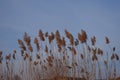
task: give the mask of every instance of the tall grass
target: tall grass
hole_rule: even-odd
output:
[[[33,39],[35,40],[31,40],[31,38],[25,31],[23,38],[24,39],[18,39],[18,43],[21,50],[17,52],[15,49],[12,54],[6,54],[5,58],[2,51],[0,51],[0,80],[44,80],[42,79],[50,80],[48,79],[55,80],[93,80],[100,79],[115,80],[119,80],[120,76],[120,73],[117,72],[117,66],[120,66],[119,56],[116,52],[116,48],[110,45],[110,41],[108,37],[105,37],[105,42],[102,44],[104,44],[110,48],[110,52],[109,50],[105,50],[96,46],[96,37],[94,36],[89,39],[91,40],[88,40],[88,38],[87,33],[83,30],[79,33],[77,38],[74,37],[69,31],[65,29],[65,36],[61,36],[60,32],[58,30],[55,32],[51,32],[50,34],[47,32],[44,33],[41,29],[40,31],[39,29],[38,36]],[[3,61],[3,57],[6,59],[4,60]]]

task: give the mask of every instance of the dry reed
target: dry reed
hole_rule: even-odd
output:
[[[96,38],[97,37],[93,36],[90,41],[91,43],[90,45],[88,41],[89,40],[87,35],[85,31],[81,29],[81,33],[78,33],[78,37],[76,39],[66,28],[65,31],[65,35],[67,36],[61,36],[59,31],[58,30],[54,33],[53,31],[49,35],[47,31],[45,35],[40,28],[38,35],[38,37],[35,37],[33,42],[35,46],[35,48],[32,43],[32,40],[25,31],[23,38],[23,40],[18,38],[18,43],[20,47],[21,50],[19,51],[14,50],[12,54],[7,54],[5,57],[5,61],[4,60],[3,53],[4,52],[0,51],[0,71],[1,69],[0,76],[0,80],[20,80],[18,79],[25,80],[50,80],[48,79],[55,80],[89,80],[102,79],[117,80],[117,77],[120,77],[120,75],[117,71],[117,65],[119,65],[120,67],[120,64],[117,64],[117,61],[119,61],[119,54],[116,53],[116,49],[115,47],[111,48],[110,46],[111,51],[112,54],[107,53],[110,51],[101,50],[103,49],[96,46]],[[105,37],[105,44],[110,45],[109,37]],[[68,43],[66,39],[66,38],[70,41]],[[36,48],[37,51],[33,50]],[[6,64],[2,64],[5,62],[6,61]]]

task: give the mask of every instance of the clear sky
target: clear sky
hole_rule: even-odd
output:
[[[88,34],[91,37],[95,35],[97,36],[97,40],[101,43],[98,44],[103,44],[104,40],[104,37],[107,36],[110,38],[112,44],[116,46],[119,51],[120,47],[120,0],[0,0],[0,50],[2,50],[6,52],[8,52],[19,48],[17,41],[18,38],[22,38],[24,32],[27,32],[30,36],[34,37],[38,35],[38,30],[41,29],[45,32],[45,31],[49,31],[49,32],[57,30],[57,29],[61,31],[61,33],[65,30],[63,29],[68,29],[69,31],[75,35],[82,29],[84,29]]]

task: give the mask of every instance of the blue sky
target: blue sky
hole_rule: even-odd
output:
[[[120,36],[119,38],[120,30],[120,0],[0,0],[0,50],[2,50],[7,53],[15,49],[18,49],[19,47],[17,43],[17,39],[20,38],[22,38],[24,32],[27,32],[30,36],[34,37],[38,35],[38,30],[41,29],[45,32],[46,31],[50,32],[53,31],[60,30],[62,34],[64,31],[64,29],[68,29],[69,31],[75,35],[82,29],[84,29],[88,34],[91,37],[95,35],[97,36],[98,44],[103,47],[104,37],[107,36],[110,38],[112,44],[116,46],[118,51],[120,47]]]

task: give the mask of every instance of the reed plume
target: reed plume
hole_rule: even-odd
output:
[[[49,40],[49,44],[50,43],[54,40],[54,33],[52,31],[51,35],[48,36]]]
[[[101,79],[105,78],[109,80],[117,80],[117,78],[120,75],[117,70],[119,70],[116,65],[120,66],[119,65],[119,63],[117,65],[116,61],[119,62],[119,58],[119,54],[116,53],[116,47],[110,47],[111,52],[109,52],[114,54],[108,54],[109,50],[105,50],[96,46],[96,37],[94,36],[89,39],[85,31],[83,30],[81,30],[80,34],[79,32],[76,39],[69,31],[65,29],[65,35],[61,36],[59,31],[58,30],[55,32],[51,32],[51,34],[47,34],[49,33],[47,32],[44,34],[40,28],[38,37],[35,37],[33,42],[34,44],[33,46],[32,41],[32,40],[30,36],[25,32],[23,36],[23,39],[18,39],[18,43],[20,47],[21,50],[19,51],[14,50],[12,54],[7,54],[4,58],[4,55],[2,51],[0,51],[0,80],[14,80],[13,78],[16,73],[17,73],[19,77],[23,80],[50,80],[48,79],[55,80],[60,80],[58,79],[65,80],[89,80]],[[110,42],[108,37],[105,37],[105,44],[109,44]],[[6,63],[7,64],[3,65],[4,59],[5,57]],[[35,44],[36,51],[34,50],[34,46]],[[105,75],[101,73],[105,73],[107,75]],[[111,55],[110,58],[108,55]],[[104,56],[104,55],[106,55],[108,56]],[[104,69],[104,70],[102,69],[103,67]],[[88,42],[86,41],[89,40]],[[109,46],[111,45],[106,45]],[[16,53],[21,53],[19,54]],[[106,54],[103,53],[108,53]],[[16,67],[17,65],[17,69]]]
[[[45,47],[45,52],[48,53],[48,48],[46,44]]]
[[[14,58],[12,59],[16,59],[16,50],[14,50],[13,53],[12,57]]]
[[[6,55],[6,60],[9,60],[9,62],[11,58],[11,54],[7,54],[9,55]]]
[[[28,47],[28,48],[30,52],[33,52],[33,48],[30,44]]]
[[[87,40],[87,35],[85,31],[83,30],[81,30],[81,35],[79,32],[78,35],[78,39],[79,39],[81,43],[85,43]]]
[[[71,50],[72,54],[74,55],[78,54],[77,53],[74,47],[72,47]]]
[[[34,41],[35,44],[38,52],[40,49],[39,43],[37,38],[34,39]]]
[[[64,37],[63,37],[61,42],[62,46],[66,47],[64,46],[66,46],[66,42]]]
[[[61,40],[62,42],[61,37],[59,31],[57,29],[56,34],[56,41],[59,48],[61,47]]]
[[[95,45],[96,41],[96,37],[94,35],[91,39],[92,46],[93,45]]]
[[[107,44],[111,43],[110,42],[108,37],[105,37],[106,43]]]
[[[99,55],[103,55],[103,53],[102,49],[98,48],[98,53]]]
[[[19,44],[21,49],[25,51],[26,51],[26,48],[22,40],[18,39],[18,44]]]
[[[79,44],[78,38],[77,40],[76,38],[75,45],[76,46],[80,45]]]
[[[41,29],[39,31],[39,37],[41,41],[45,41],[44,35]]]
[[[65,32],[66,36],[69,40],[71,45],[74,45],[74,38],[72,34],[65,29]]]
[[[38,54],[36,54],[36,58],[39,59],[40,59],[40,55]]]
[[[30,36],[29,37],[25,31],[24,36],[24,41],[26,42],[27,46],[29,46],[31,41]]]
[[[45,37],[48,37],[48,32],[46,32],[45,35]]]

